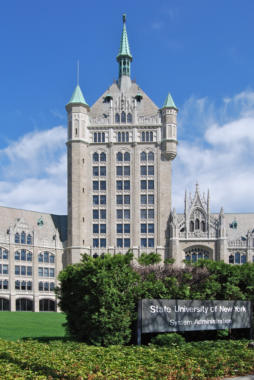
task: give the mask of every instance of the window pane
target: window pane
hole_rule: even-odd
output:
[[[106,224],[101,224],[100,227],[100,232],[102,233],[106,233]]]
[[[147,160],[147,156],[145,152],[142,152],[140,156],[141,161],[146,161]]]
[[[3,274],[8,274],[8,265],[4,264],[3,265]]]
[[[117,233],[122,233],[123,231],[123,225],[121,224],[117,224],[116,228],[117,226]]]
[[[154,233],[154,224],[148,224],[148,233]]]
[[[55,258],[54,255],[50,255],[50,263],[54,263],[55,262]]]
[[[102,239],[100,239],[100,247],[101,247],[105,248],[106,246],[106,239],[104,238]]]
[[[123,160],[123,156],[121,152],[118,152],[117,155],[117,161],[122,161]]]
[[[99,233],[99,225],[97,224],[93,224],[93,233]]]
[[[141,204],[146,204],[147,202],[147,196],[146,195],[142,195],[140,196],[141,200]]]
[[[147,239],[145,238],[141,238],[141,247],[144,247],[142,248],[147,247]]]
[[[25,266],[21,266],[21,275],[26,275],[26,267]]]
[[[27,261],[32,261],[32,253],[31,252],[27,252]]]
[[[43,269],[44,268],[40,267],[38,269],[38,274],[41,278],[43,275]]]
[[[126,176],[130,176],[130,166],[124,166],[124,175]]]
[[[124,233],[130,233],[130,224],[124,224]]]
[[[148,238],[148,247],[154,247],[154,239],[152,238]]]
[[[122,204],[123,202],[123,196],[121,195],[117,195],[116,198],[117,204]]]
[[[93,176],[98,176],[99,174],[99,168],[100,167],[96,166],[94,167],[93,168]]]
[[[117,247],[123,247],[123,239],[119,238],[117,240]]]
[[[27,268],[27,274],[28,276],[32,276],[32,268],[33,267],[29,266]]]
[[[124,181],[124,190],[130,190],[130,181]]]
[[[95,239],[93,239],[93,247],[95,248],[99,247],[99,239],[97,238]]]
[[[154,219],[154,209],[148,209],[148,218],[150,219]]]
[[[149,152],[148,155],[148,161],[154,161],[154,153],[153,152]]]
[[[122,190],[123,186],[123,181],[118,180],[117,182],[116,180],[116,189],[118,190]]]
[[[147,175],[147,167],[145,166],[141,166],[140,169],[140,174],[143,175]]]
[[[50,268],[49,271],[49,275],[50,277],[54,277],[55,273],[54,272],[54,268]]]
[[[129,238],[125,238],[124,241],[124,246],[125,248],[129,248],[130,246],[130,239]]]
[[[140,181],[141,185],[141,190],[146,190],[147,188],[147,181],[146,180],[142,180]]]
[[[100,161],[105,162],[106,160],[106,155],[103,151],[100,155]]]
[[[124,204],[130,204],[130,195],[124,195]]]
[[[43,271],[44,277],[49,277],[49,268],[43,268],[44,270]]]
[[[95,209],[97,210],[93,210],[93,219],[99,219],[99,210]]]
[[[146,233],[147,231],[147,225],[146,224],[142,224],[140,225],[141,229],[141,233]]]
[[[117,219],[122,219],[123,217],[123,210],[119,209],[116,210]]]
[[[101,166],[100,169],[100,176],[106,176],[106,166]]]
[[[154,180],[148,180],[148,189],[154,189]]]
[[[100,198],[100,204],[106,204],[106,196],[105,195],[101,195]]]
[[[99,157],[98,153],[94,153],[93,156],[93,161],[95,162],[99,161]]]
[[[20,266],[15,266],[15,275],[20,275]]]
[[[148,195],[148,204],[154,204],[154,195]]]
[[[38,262],[43,262],[43,255],[41,252],[38,256]]]
[[[100,218],[102,219],[106,219],[106,210],[100,210]]]
[[[144,209],[139,210],[141,211],[141,219],[146,219],[147,217],[147,211],[148,210]]]
[[[99,203],[99,196],[98,195],[94,195],[93,198],[93,203],[94,205],[98,205]]]
[[[49,289],[49,283],[48,282],[44,282],[44,291],[48,291]]]
[[[49,261],[49,253],[48,252],[44,252],[44,262],[48,263]]]
[[[124,161],[130,161],[130,153],[129,152],[125,152],[124,155]]]
[[[93,181],[93,190],[99,190],[99,181]]]
[[[148,175],[154,175],[154,166],[148,166]]]
[[[100,181],[100,190],[106,190],[106,181]]]
[[[21,252],[17,251],[15,253],[15,260],[20,260],[20,253]]]
[[[130,219],[130,210],[129,209],[125,209],[124,212],[124,219]]]
[[[116,169],[116,175],[118,176],[122,176],[122,166],[117,166]]]

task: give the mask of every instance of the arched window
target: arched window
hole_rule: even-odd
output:
[[[202,232],[205,232],[206,230],[206,226],[204,221],[201,221],[201,228]]]
[[[15,234],[15,243],[20,243],[20,236],[18,232]]]
[[[9,311],[10,307],[9,300],[4,298],[0,298],[0,311]]]
[[[39,301],[39,311],[42,312],[46,311],[50,311],[54,312],[56,308],[55,305],[55,301],[48,299],[43,299]]]
[[[95,152],[93,155],[93,162],[98,162],[99,161],[99,157],[98,153]]]
[[[121,117],[121,123],[126,123],[126,113],[123,111],[122,110]]]
[[[38,256],[38,262],[43,262],[43,255],[41,252]]]
[[[195,230],[199,230],[200,228],[200,222],[198,218],[195,220]]]
[[[130,153],[129,152],[125,152],[124,155],[124,161],[130,161]]]
[[[20,260],[20,253],[21,252],[17,251],[15,253],[15,260]]]
[[[48,263],[49,261],[49,254],[46,250],[44,253],[44,262]]]
[[[130,113],[128,113],[127,117],[127,121],[128,123],[132,123],[132,114]]]
[[[28,234],[27,237],[27,243],[28,245],[32,244],[32,238],[31,234]]]
[[[106,161],[106,155],[103,151],[100,155],[100,161]]]
[[[140,157],[141,161],[146,161],[147,159],[147,154],[145,152],[141,152]]]
[[[196,262],[197,260],[197,254],[194,252],[193,251],[191,258],[192,258],[192,262]]]
[[[116,156],[117,157],[117,161],[123,161],[123,156],[121,152],[118,152]]]
[[[23,231],[22,230],[21,237],[21,244],[26,244],[26,233]]]
[[[149,152],[148,155],[148,161],[154,161],[154,153],[153,152]]]
[[[120,122],[120,117],[118,113],[116,113],[115,116],[115,122],[118,123]]]
[[[205,248],[199,247],[190,247],[185,253],[185,260],[188,261],[196,262],[197,261],[200,259],[209,259],[209,253]]]
[[[0,248],[0,259],[8,260],[8,250],[4,249],[5,248]]]
[[[190,232],[194,232],[194,222],[192,221],[190,221]]]
[[[29,299],[25,298],[21,298],[16,300],[16,311],[33,311],[33,301]]]

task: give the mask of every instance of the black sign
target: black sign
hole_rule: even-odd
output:
[[[141,333],[168,332],[226,329],[251,328],[251,302],[247,301],[222,301],[216,300],[212,301],[204,300],[178,300],[156,299],[143,299],[140,303],[139,315],[141,318]]]

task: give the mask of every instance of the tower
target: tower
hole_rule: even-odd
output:
[[[123,253],[131,249],[137,257],[143,252],[159,252],[164,259],[168,251],[168,224],[171,207],[171,161],[175,158],[177,141],[176,126],[177,109],[170,94],[160,110],[131,77],[131,64],[133,59],[128,39],[126,24],[126,15],[123,15],[123,27],[119,49],[116,59],[119,65],[118,80],[112,83],[93,105],[89,108],[78,85],[67,107],[68,117],[68,245],[69,262],[79,262],[81,252],[95,256],[108,252],[113,253]]]

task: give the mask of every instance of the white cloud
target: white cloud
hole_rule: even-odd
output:
[[[254,92],[247,91],[236,95],[232,98],[223,99],[218,107],[207,99],[200,99],[190,98],[183,107],[183,113],[181,117],[182,136],[184,137],[185,131],[189,130],[188,140],[179,141],[178,156],[173,164],[173,204],[179,212],[183,210],[183,200],[185,188],[193,192],[195,188],[195,182],[199,181],[201,192],[210,189],[212,210],[218,212],[222,205],[226,212],[254,212],[254,199],[253,195],[254,181],[254,151],[252,147],[254,140]],[[199,123],[203,123],[201,129]],[[193,108],[196,112],[194,117]]]

